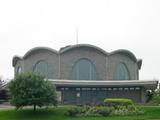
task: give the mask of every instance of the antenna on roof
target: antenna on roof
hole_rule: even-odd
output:
[[[79,30],[77,25],[76,30],[76,44],[78,44],[78,34]]]

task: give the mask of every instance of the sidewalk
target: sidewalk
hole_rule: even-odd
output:
[[[5,103],[0,104],[0,110],[4,110],[13,109],[16,107],[12,106],[11,106],[9,102],[5,102]]]

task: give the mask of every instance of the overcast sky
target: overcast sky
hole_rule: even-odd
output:
[[[76,34],[75,29],[77,25],[79,28],[79,43],[93,44],[109,52],[119,49],[127,49],[134,53],[137,58],[143,59],[142,67],[140,71],[140,79],[160,79],[160,0],[1,0],[0,3],[0,68],[0,74],[4,79],[11,78],[14,76],[12,64],[12,59],[14,55],[18,55],[22,56],[31,48],[39,46],[43,46],[50,47],[57,50],[67,45],[72,45],[76,43]]]

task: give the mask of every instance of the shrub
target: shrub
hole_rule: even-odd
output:
[[[78,113],[78,111],[76,107],[71,107],[73,108],[68,109],[66,113],[65,114],[65,115],[70,116],[76,116]]]
[[[125,115],[136,115],[143,114],[143,111],[140,110],[136,107],[131,99],[126,99],[120,98],[116,99],[118,98],[112,98],[110,99],[105,99],[104,101],[107,106],[113,106],[115,108],[112,112],[111,114],[114,115],[124,116]]]
[[[159,89],[153,93],[153,98],[152,99],[153,103],[158,104],[156,105],[160,105],[160,89]]]
[[[106,105],[115,107],[120,106],[124,106],[133,105],[133,101],[131,99],[117,98],[111,98],[109,99],[105,99],[104,102]]]
[[[152,101],[154,93],[155,92],[151,90],[147,90],[146,93],[146,99],[147,97],[146,102],[148,103],[152,103],[154,101]]]
[[[78,116],[85,113],[86,112],[88,108],[87,107],[79,106],[74,106],[76,107],[72,107],[69,109],[68,110],[65,114],[65,115],[70,116]]]
[[[137,106],[131,105],[127,106],[118,106],[113,112],[112,110],[112,115],[124,116],[127,115],[139,115],[144,114],[144,112],[136,107]]]
[[[100,114],[102,116],[109,116],[110,114],[113,110],[113,108],[109,107],[96,107],[96,113]]]
[[[101,107],[103,106],[99,107],[95,107],[83,106],[80,107],[79,106],[75,107],[72,107],[69,109],[68,110],[65,114],[65,115],[70,116],[109,116],[113,109],[112,107],[112,109],[109,107]]]
[[[114,109],[116,110],[112,112],[112,115],[116,115],[121,116],[128,115],[129,113],[128,109],[125,108],[127,107],[121,106],[120,109]]]
[[[84,115],[85,116],[93,116],[91,117],[96,116],[100,116],[100,115],[97,111],[95,107],[89,107],[89,108]]]

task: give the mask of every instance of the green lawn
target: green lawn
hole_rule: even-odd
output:
[[[34,112],[33,113],[32,109],[24,109],[16,111],[14,110],[10,110],[0,111],[0,120],[160,120],[160,107],[142,107],[140,108],[144,110],[144,115],[132,116],[119,116],[101,117],[70,117],[64,116],[64,112],[67,110],[67,106],[63,107],[61,107],[50,109],[52,108],[45,110],[47,109],[39,109],[38,111]]]

